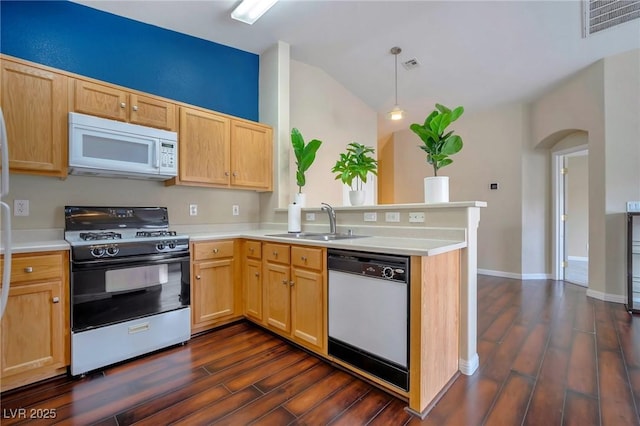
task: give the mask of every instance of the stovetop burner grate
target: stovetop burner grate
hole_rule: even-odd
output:
[[[92,240],[105,240],[122,239],[122,234],[115,232],[83,232],[79,234],[80,239],[87,241]]]

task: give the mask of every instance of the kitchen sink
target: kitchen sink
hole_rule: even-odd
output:
[[[348,239],[363,238],[368,236],[350,234],[348,233],[335,233],[337,234],[325,233],[299,232],[301,233],[294,233],[272,234],[266,236],[284,238],[299,239],[303,239],[321,241],[330,241]]]

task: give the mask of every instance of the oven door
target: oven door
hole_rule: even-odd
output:
[[[71,315],[72,331],[77,332],[188,307],[190,303],[190,281],[189,254],[177,258],[141,259],[139,261],[92,263],[90,267],[72,264],[71,277],[71,290],[72,300]]]

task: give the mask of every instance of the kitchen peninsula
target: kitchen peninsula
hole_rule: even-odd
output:
[[[408,256],[411,262],[410,313],[410,384],[407,392],[389,389],[409,401],[409,408],[413,413],[425,415],[460,371],[464,374],[472,374],[478,366],[476,347],[476,242],[480,210],[487,203],[479,202],[459,202],[436,205],[386,205],[355,207],[336,207],[338,232],[351,232],[369,237],[334,241],[317,241],[270,236],[286,230],[286,209],[276,209],[273,222],[247,225],[171,225],[174,230],[189,234],[193,247],[205,244],[214,250],[217,242],[231,242],[238,248],[225,255],[235,259],[238,273],[232,282],[241,283],[247,279],[243,268],[252,259],[260,272],[266,263],[266,247],[285,247],[291,256],[291,271],[297,271],[293,253],[322,253],[317,272],[321,278],[323,298],[326,298],[326,249],[331,248]],[[59,249],[61,236],[54,232],[16,231],[15,252],[26,253]],[[327,355],[326,301],[323,301],[323,317],[320,325],[321,335],[314,344],[309,344],[312,333],[279,333],[290,340],[348,369],[347,365]],[[225,318],[232,320],[244,317],[273,330],[266,321],[256,320],[247,311],[247,288],[235,284],[244,305]],[[363,222],[363,212],[375,212],[383,218],[387,212],[398,212],[403,221],[397,223]],[[326,215],[319,213],[315,223],[303,222],[303,231],[327,232]],[[424,213],[424,223],[410,223],[405,219],[409,212]],[[368,374],[359,374],[383,387],[390,388]],[[263,260],[256,262],[255,249],[262,250]],[[320,212],[320,208],[306,208],[304,212]],[[192,293],[192,305],[197,303],[197,293]],[[310,271],[314,269],[303,265],[299,270]],[[193,258],[197,250],[192,249],[192,266],[196,263]],[[310,326],[310,323],[298,323],[299,327]],[[255,253],[249,257],[249,248]]]

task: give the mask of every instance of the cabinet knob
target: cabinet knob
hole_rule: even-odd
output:
[[[138,111],[138,107],[139,106],[135,105],[132,107],[133,111],[137,111],[136,112]]]
[[[227,171],[223,174],[225,174],[225,176],[229,176],[231,174]]]
[[[277,257],[278,256],[278,252],[276,251],[274,251],[273,254],[274,257]]]
[[[294,284],[294,281],[290,281],[289,284],[291,286],[295,285]]]
[[[252,247],[250,247],[249,250],[252,254],[254,252],[254,248]]]
[[[199,280],[201,279],[201,276],[200,275],[196,275],[196,279]]]
[[[126,103],[122,102],[121,104],[120,102],[120,107],[123,108],[127,107],[126,106]]]
[[[301,260],[305,262],[307,262],[307,257],[305,256],[301,256]]]
[[[232,173],[233,177],[237,177],[238,175],[239,174],[235,171]]]
[[[52,300],[53,303],[59,303],[60,300],[59,297],[53,297]]]
[[[282,284],[285,285],[289,284],[288,283],[288,281],[286,280],[282,280]]]
[[[32,273],[33,271],[33,267],[29,266],[30,267],[25,267],[24,270],[25,273]]]
[[[255,274],[255,277],[259,277],[260,275],[257,271]]]
[[[215,248],[213,250],[214,255],[215,253],[216,255],[219,251],[219,249]]]

